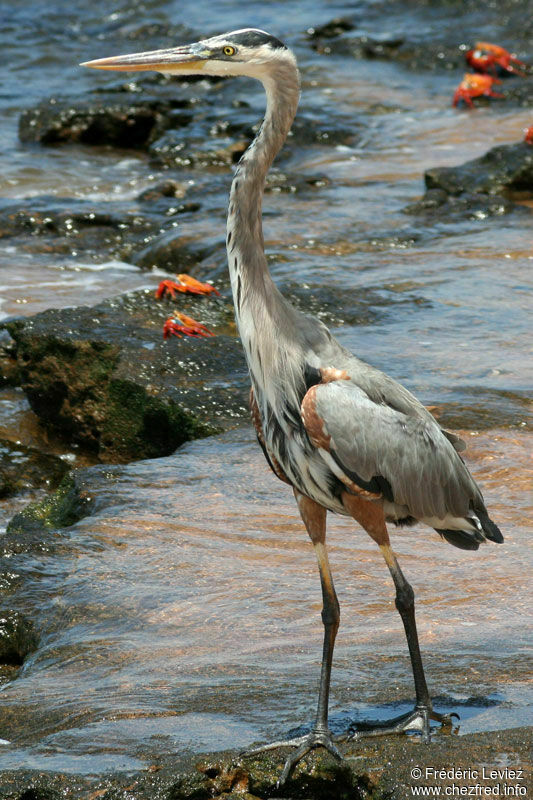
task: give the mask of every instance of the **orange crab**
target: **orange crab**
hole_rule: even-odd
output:
[[[167,339],[172,335],[176,336],[181,339],[184,335],[197,338],[202,337],[212,337],[214,335],[207,327],[182,313],[178,312],[174,317],[169,317],[164,324],[163,329],[163,338]]]
[[[517,69],[515,65],[526,67],[526,64],[504,48],[500,46],[484,42],[477,42],[473,48],[466,52],[465,57],[469,66],[481,73],[490,73],[495,75],[502,70],[523,77],[525,73]]]
[[[168,279],[162,281],[159,285],[155,293],[156,299],[161,299],[164,295],[169,294],[173,299],[176,295],[176,292],[184,293],[188,293],[200,295],[207,295],[213,293],[220,296],[220,293],[210,284],[201,282],[186,274],[181,274],[177,276],[177,281],[173,281]]]
[[[533,125],[532,125],[525,131],[525,135],[524,142],[528,144],[533,145]]]
[[[493,84],[500,84],[500,80],[491,76],[478,74],[466,73],[456,90],[453,97],[453,105],[457,106],[460,100],[463,100],[469,107],[473,107],[472,98],[484,95],[485,96],[500,98],[504,95],[492,91]]]

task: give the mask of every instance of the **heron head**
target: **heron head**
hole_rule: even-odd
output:
[[[185,46],[153,51],[122,55],[85,62],[81,66],[100,69],[127,71],[141,71],[154,70],[166,74],[176,75],[183,74],[221,76],[248,76],[261,79],[268,65],[279,60],[292,55],[286,46],[275,37],[260,29],[243,29],[213,37]]]

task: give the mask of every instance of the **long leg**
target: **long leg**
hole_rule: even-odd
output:
[[[321,671],[316,721],[314,729],[316,733],[328,732],[328,709],[332,660],[335,641],[339,625],[340,613],[339,605],[333,582],[325,543],[326,525],[326,509],[307,497],[295,491],[295,495],[303,521],[314,546],[320,575],[323,601],[322,618],[324,629],[323,653]]]
[[[337,758],[341,760],[342,756],[332,739],[328,726],[328,712],[331,670],[335,639],[339,625],[340,611],[331,573],[325,542],[326,534],[326,509],[309,498],[301,494],[295,489],[294,491],[302,519],[314,546],[320,574],[323,602],[322,619],[324,626],[324,639],[317,711],[315,724],[310,734],[284,741],[278,741],[247,752],[251,754],[284,746],[295,746],[296,750],[288,757],[278,783],[281,786],[286,780],[295,764],[313,748],[323,746]]]
[[[381,735],[409,731],[420,731],[427,742],[430,738],[430,727],[429,723],[431,719],[449,725],[453,715],[444,715],[434,712],[425,677],[420,650],[415,618],[414,591],[406,579],[391,548],[383,512],[380,506],[367,500],[344,493],[343,500],[353,517],[360,523],[379,546],[393,579],[396,591],[395,604],[404,625],[410,657],[415,687],[416,705],[412,712],[381,724],[373,724],[367,728],[367,723],[358,724],[355,736]]]

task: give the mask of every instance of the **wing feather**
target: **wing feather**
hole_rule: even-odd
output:
[[[315,436],[317,446],[329,452],[352,480],[360,479],[363,488],[384,478],[390,486],[394,503],[406,506],[414,518],[433,517],[443,519],[448,513],[461,518],[466,515],[472,502],[482,496],[456,450],[458,437],[447,436],[433,418],[418,403],[410,408],[406,398],[402,397],[402,404],[389,405],[383,397],[379,403],[361,387],[349,379],[312,386],[302,402],[302,418],[312,441]],[[320,426],[320,436],[316,440],[317,420]]]

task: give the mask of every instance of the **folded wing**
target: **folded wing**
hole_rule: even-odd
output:
[[[406,404],[402,410],[387,403],[385,397],[378,402],[359,386],[348,379],[314,385],[305,395],[302,405],[302,417],[309,436],[329,464],[335,464],[340,473],[363,490],[380,493],[385,499],[407,508],[410,515],[418,519],[428,518],[465,517],[471,508],[480,505],[484,507],[481,493],[456,450],[462,446],[456,437],[447,435],[427,412],[422,413],[416,405],[410,410]]]

